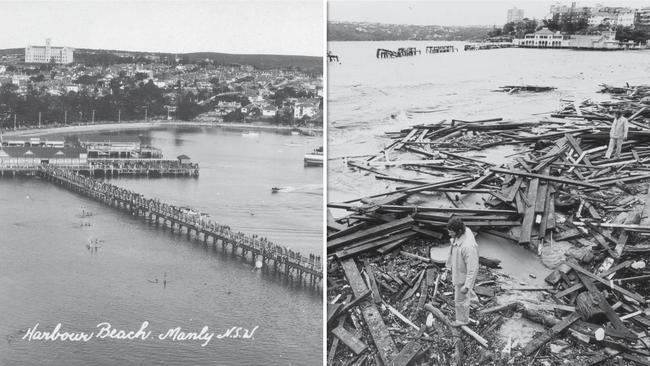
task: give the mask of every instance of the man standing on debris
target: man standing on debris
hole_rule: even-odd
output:
[[[615,157],[619,158],[621,153],[623,141],[627,139],[628,133],[628,120],[622,116],[622,111],[615,111],[615,118],[612,123],[610,131],[610,139],[608,148],[604,158],[610,159],[612,153],[615,145],[616,146]]]
[[[449,221],[447,228],[451,239],[451,248],[450,255],[447,261],[445,271],[451,270],[452,276],[452,282],[455,288],[455,304],[456,320],[451,323],[455,326],[461,326],[469,323],[469,317],[470,303],[475,301],[478,302],[478,298],[473,289],[478,272],[479,262],[478,247],[474,235],[470,229],[466,227],[460,218],[454,217]]]

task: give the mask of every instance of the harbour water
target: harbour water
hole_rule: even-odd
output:
[[[40,180],[20,178],[5,178],[0,181],[0,218],[2,255],[0,261],[0,365],[48,364],[53,365],[134,365],[155,364],[178,365],[292,365],[319,364],[322,359],[322,294],[298,289],[290,283],[253,269],[252,265],[181,235],[159,230],[138,219]],[[261,236],[305,255],[321,253],[322,243],[322,168],[303,168],[303,155],[322,144],[321,139],[264,132],[244,137],[240,131],[222,129],[177,128],[115,133],[141,135],[146,142],[162,149],[167,159],[184,153],[201,166],[200,178],[123,178],[109,179],[112,183],[178,206],[189,206],[238,231]],[[41,330],[50,331],[60,322],[67,332],[97,332],[97,324],[108,321],[113,327],[137,331],[145,320],[153,335],[147,340],[94,339],[87,342],[23,341],[24,332],[38,323]],[[200,332],[204,326],[221,335],[234,326],[256,331],[251,339],[214,337],[206,346],[197,340],[159,340],[157,335],[177,326],[188,332]],[[96,251],[89,250],[86,246],[93,239],[100,241]],[[271,194],[271,187],[286,187],[281,193]]]

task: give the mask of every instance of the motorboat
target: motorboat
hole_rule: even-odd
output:
[[[324,161],[323,148],[322,146],[307,154],[305,154],[304,159],[304,166],[324,166]]]
[[[242,133],[242,137],[259,137],[259,132],[249,131],[247,132]]]

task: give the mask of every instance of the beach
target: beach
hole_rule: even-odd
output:
[[[208,122],[192,121],[172,121],[155,120],[151,121],[123,122],[124,123],[110,122],[81,125],[76,125],[57,127],[33,128],[8,131],[2,133],[3,136],[22,136],[26,137],[35,136],[44,136],[77,133],[101,132],[123,130],[138,130],[154,128],[195,127],[214,127],[241,130],[289,131],[296,129],[295,127],[275,125],[265,122],[239,123]],[[318,128],[296,128],[304,132],[311,131],[321,136],[323,132],[322,126]]]

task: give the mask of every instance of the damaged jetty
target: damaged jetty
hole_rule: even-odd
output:
[[[328,204],[327,333],[328,365],[556,365],[570,363],[578,365],[650,365],[650,271],[647,266],[650,256],[650,87],[625,87],[608,102],[569,101],[555,113],[535,121],[504,121],[499,118],[477,121],[455,120],[423,125],[387,134],[387,147],[369,158],[344,158],[347,169],[389,183],[389,191],[347,201]],[[460,217],[478,236],[499,238],[542,264],[543,275],[531,285],[500,270],[501,258],[482,256],[475,289],[481,303],[472,305],[470,324],[456,329],[449,324],[454,318],[453,286],[443,275],[449,238],[445,227],[451,217]],[[615,111],[624,112],[631,128],[620,157],[605,159],[610,127]],[[524,320],[537,328],[533,336],[523,339],[503,329],[514,320]],[[489,157],[496,149],[512,151],[504,160]]]

